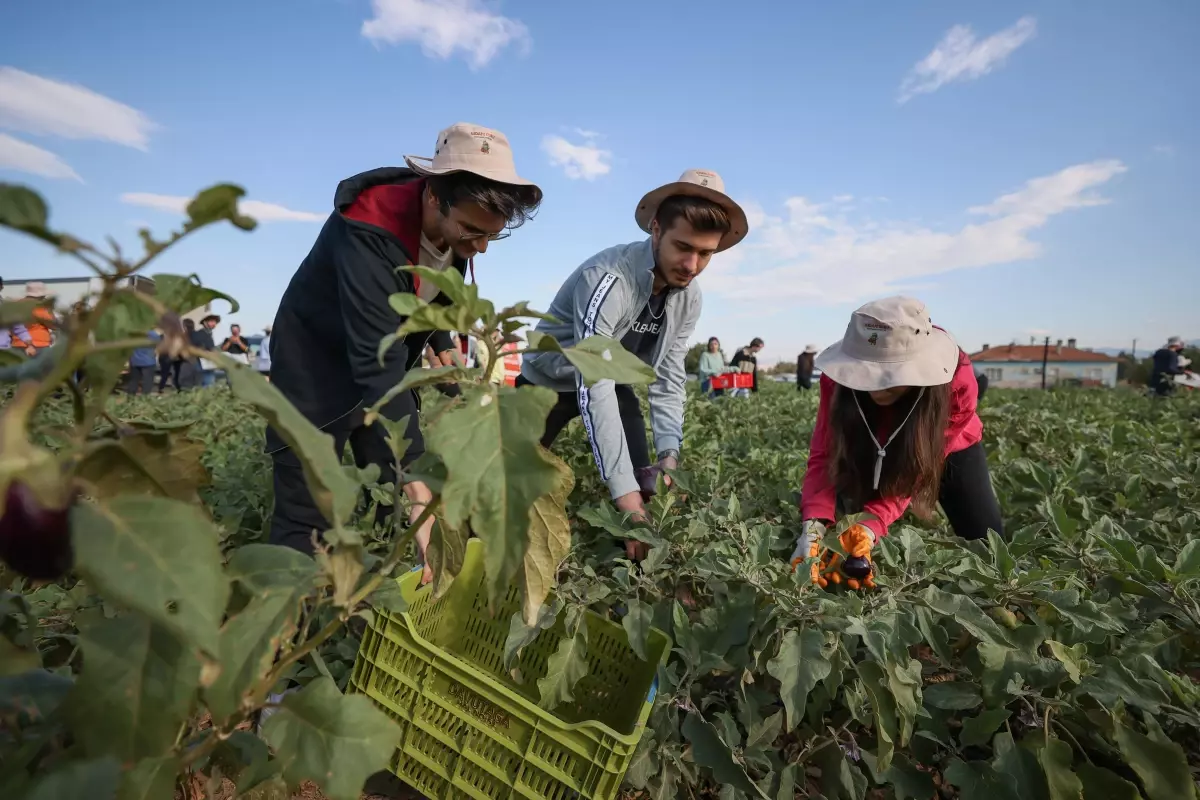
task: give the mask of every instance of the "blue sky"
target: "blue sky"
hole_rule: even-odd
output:
[[[605,246],[639,239],[632,212],[640,195],[691,167],[717,170],[752,217],[751,236],[702,275],[706,306],[696,336],[719,335],[728,350],[756,335],[766,339],[768,361],[837,339],[854,307],[874,297],[902,293],[919,297],[966,348],[1045,335],[1094,346],[1155,345],[1171,334],[1200,337],[1195,286],[1200,271],[1200,3],[1096,1],[1085,4],[953,2],[740,3],[734,16],[724,1],[577,4],[505,0],[217,0],[200,4],[69,0],[55,4],[55,18],[30,3],[4,4],[0,18],[0,180],[27,183],[48,197],[55,225],[96,241],[108,234],[133,247],[139,224],[164,232],[179,221],[172,200],[220,180],[243,184],[265,220],[251,235],[227,227],[205,231],[162,257],[155,271],[192,272],[243,302],[235,320],[254,330],[269,322],[291,275],[312,244],[340,178],[430,151],[437,130],[459,120],[500,128],[513,142],[519,171],[544,187],[546,200],[537,218],[476,262],[482,292],[500,303],[527,299],[544,308],[561,279]],[[10,279],[78,275],[73,262],[10,234],[0,233],[0,275]]]

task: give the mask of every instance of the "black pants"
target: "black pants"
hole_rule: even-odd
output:
[[[797,376],[797,387],[798,391],[807,390],[811,388],[811,375],[806,376]]]
[[[982,443],[977,443],[965,449],[951,454],[945,460],[939,496],[939,502],[955,534],[965,539],[984,539],[990,529],[1003,536],[1004,530],[998,501],[991,485],[986,455]]]
[[[164,392],[169,379],[173,379],[175,389],[178,391],[182,389],[180,378],[181,369],[184,363],[181,359],[175,359],[165,358],[159,360],[159,379],[158,390],[160,393]]]
[[[620,415],[632,466],[636,469],[651,465],[644,420],[638,397],[631,386],[616,385],[615,390]],[[548,449],[569,422],[580,415],[577,392],[559,392],[557,402],[548,415],[541,444]],[[520,387],[531,383],[522,375],[517,378],[516,385]]]
[[[270,532],[270,543],[287,546],[310,555],[314,552],[313,531],[321,533],[332,527],[318,509],[305,482],[302,465],[294,452],[286,446],[274,431],[267,428],[267,446],[273,457],[274,506]],[[335,451],[341,456],[349,442],[356,466],[361,469],[372,463],[380,465],[379,484],[395,481],[394,457],[382,425],[362,425],[362,413],[358,412],[343,425],[324,429],[334,437]],[[376,523],[383,523],[392,509],[380,505],[376,517]]]
[[[131,395],[136,395],[140,385],[143,395],[150,395],[154,390],[155,366],[130,366],[126,381],[125,392]]]

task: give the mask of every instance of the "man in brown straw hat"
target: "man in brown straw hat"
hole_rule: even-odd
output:
[[[333,436],[339,453],[349,440],[359,465],[380,464],[382,482],[393,480],[391,453],[380,426],[364,427],[362,409],[376,403],[415,366],[429,344],[443,364],[452,364],[450,334],[421,332],[398,341],[379,358],[379,342],[404,322],[389,304],[389,295],[409,292],[431,302],[448,303],[435,285],[397,267],[419,264],[439,270],[473,271],[472,259],[532,216],[543,196],[540,188],[517,174],[509,141],[503,132],[460,122],[440,132],[431,158],[405,156],[408,168],[379,168],[344,180],[335,192],[334,210],[286,290],[272,327],[271,382],[311,421]],[[275,501],[270,541],[311,553],[313,532],[328,529],[307,488],[300,463],[274,430],[267,430],[267,448],[274,458]],[[382,415],[393,421],[408,416],[406,464],[424,452],[415,392],[406,390],[383,406]],[[418,515],[432,494],[422,482],[403,487]],[[416,537],[423,552],[431,524]]]
[[[572,418],[582,416],[598,468],[619,510],[642,516],[646,499],[653,493],[658,472],[678,466],[686,394],[684,360],[702,305],[701,292],[694,280],[707,266],[712,256],[737,244],[748,233],[747,215],[725,192],[720,176],[708,170],[688,170],[676,181],[649,192],[635,208],[636,223],[650,238],[604,250],[578,267],[559,290],[548,311],[558,322],[541,321],[536,328],[567,347],[592,335],[610,336],[655,369],[658,378],[649,389],[650,411],[657,461],[652,466],[639,401],[632,387],[604,380],[585,387],[576,369],[559,353],[531,353],[525,357],[519,382],[543,386],[559,391],[559,399],[548,418],[542,444],[548,447]],[[645,546],[631,541],[626,548],[631,558],[644,558]]]

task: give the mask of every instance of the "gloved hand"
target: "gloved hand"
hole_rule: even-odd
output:
[[[875,534],[864,525],[854,525],[839,536],[840,545],[848,557],[843,564],[841,555],[829,550],[821,554],[821,544],[826,533],[826,526],[818,520],[806,520],[791,560],[793,570],[807,558],[822,557],[811,565],[811,581],[824,588],[830,584],[840,584],[844,579],[848,588],[855,590],[862,588],[875,588],[871,551],[875,542]]]

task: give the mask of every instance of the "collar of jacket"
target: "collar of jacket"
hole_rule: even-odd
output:
[[[653,292],[656,267],[651,237],[649,237],[635,247],[631,255],[633,271],[636,276],[638,292],[636,306],[638,314],[643,305],[648,302]],[[685,290],[667,285],[665,289],[668,298]]]
[[[413,264],[419,264],[422,227],[422,208],[423,192],[427,182],[424,178],[401,183],[384,183],[366,187],[341,213],[345,218],[381,229],[397,239]],[[463,274],[468,268],[468,261],[455,255],[453,264]],[[474,271],[472,262],[470,268],[472,283],[474,283]]]

